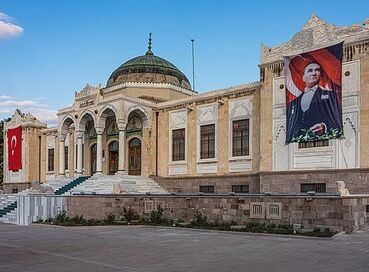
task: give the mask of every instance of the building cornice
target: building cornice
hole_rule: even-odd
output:
[[[107,93],[112,92],[126,88],[148,88],[159,89],[168,88],[173,90],[179,93],[183,93],[191,96],[197,94],[191,90],[184,88],[168,83],[151,83],[131,82],[126,82],[114,86],[102,88],[103,93]]]
[[[340,27],[327,23],[315,15],[312,15],[300,32],[296,33],[291,40],[278,46],[270,47],[265,45],[261,45],[261,62],[260,66],[263,66],[278,62],[282,60],[284,56],[289,56],[298,54],[303,52],[310,51],[325,47],[344,41],[346,47],[347,46],[369,40],[369,20],[366,20],[363,27],[357,24],[350,26],[344,26]]]
[[[237,93],[241,91],[252,92],[256,89],[262,88],[261,87],[261,83],[259,82],[252,82],[252,83],[235,86],[227,88],[210,91],[196,95],[191,97],[179,99],[176,100],[159,103],[157,105],[158,109],[162,109],[174,107],[181,105],[194,103],[228,95],[236,94]]]

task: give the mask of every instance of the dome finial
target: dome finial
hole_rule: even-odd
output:
[[[148,52],[147,50],[146,55],[153,55],[153,52],[151,51],[152,47],[152,37],[151,39],[152,33],[149,33],[149,37],[148,48]]]
[[[149,33],[149,42],[148,45],[149,43],[148,48],[150,51],[152,47],[152,37],[151,39],[152,33]]]

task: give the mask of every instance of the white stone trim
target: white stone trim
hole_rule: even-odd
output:
[[[86,121],[84,117],[87,115],[90,115],[92,117],[94,125],[95,126],[97,125],[96,118],[96,116],[92,110],[93,109],[86,109],[81,112],[78,119],[79,120],[76,125],[76,131],[85,131],[86,127]],[[82,128],[81,126],[82,124]]]
[[[218,163],[216,162],[210,162],[208,163],[198,163],[197,166],[197,173],[202,174],[216,174],[218,171]]]
[[[176,164],[172,165],[169,165],[169,175],[180,175],[187,174],[187,164]]]
[[[169,138],[168,136],[169,141],[169,145],[168,160],[170,165],[181,164],[187,164],[188,152],[187,153],[188,147],[188,139],[187,118],[187,109],[181,109],[179,110],[170,111],[169,114]],[[173,130],[177,130],[178,129],[185,129],[185,160],[175,161],[172,160],[173,156],[172,151],[172,135]],[[185,171],[187,174],[187,167],[186,165],[186,171]]]
[[[46,135],[46,149],[45,168],[46,176],[54,175],[55,174],[56,164],[55,155],[56,157],[56,136],[52,135],[48,135],[47,137]],[[54,169],[51,171],[48,170],[49,160],[49,149],[54,149]],[[48,178],[47,179],[48,181]]]
[[[229,132],[228,141],[228,147],[229,161],[240,160],[245,159],[252,160],[253,150],[252,140],[253,136],[253,120],[252,116],[253,108],[253,97],[242,97],[242,98],[230,100],[229,106],[228,125]],[[249,119],[249,155],[245,156],[232,156],[233,144],[233,121],[244,120]],[[241,110],[237,109],[241,108]]]
[[[229,172],[237,172],[252,171],[252,161],[248,160],[250,161],[229,161]]]
[[[218,145],[218,110],[219,104],[217,103],[209,103],[211,104],[202,105],[197,107],[197,119],[196,134],[197,144],[196,142],[197,149],[196,154],[197,152],[197,162],[198,164],[204,162],[217,162],[218,160]],[[200,127],[203,126],[207,125],[211,125],[214,124],[215,126],[215,158],[201,159],[200,155],[200,146],[201,140]]]
[[[124,101],[124,119],[127,120],[127,125],[129,121],[129,119],[128,121],[129,116],[132,112],[137,111],[138,114],[141,118],[143,128],[147,128],[151,126],[151,119],[152,109],[150,108],[143,107],[142,105],[130,103],[126,101]]]

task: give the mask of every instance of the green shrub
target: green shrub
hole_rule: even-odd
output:
[[[191,221],[191,225],[192,227],[203,228],[207,228],[209,224],[207,216],[198,211],[196,211],[195,216],[195,218]]]
[[[337,233],[329,228],[326,228],[322,231],[320,228],[316,227],[312,230],[313,231],[300,233],[298,234],[306,236],[321,237],[331,237]]]
[[[164,220],[163,213],[164,211],[160,206],[156,211],[154,210],[150,213],[149,220],[151,224],[158,225],[162,224]]]
[[[61,223],[66,221],[70,219],[69,218],[67,215],[66,211],[64,209],[63,211],[59,213],[53,221],[55,223]]]
[[[126,207],[124,207],[124,212],[123,216],[124,220],[128,223],[132,222],[132,220],[139,220],[140,218],[137,212],[133,209],[132,208],[126,209]]]
[[[107,216],[108,217],[103,220],[104,224],[108,225],[112,225],[115,224],[116,220],[116,216],[112,214],[111,214]]]

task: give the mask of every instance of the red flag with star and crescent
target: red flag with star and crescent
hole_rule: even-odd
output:
[[[17,170],[22,169],[22,127],[20,126],[12,129],[8,129],[7,133],[8,147],[8,166],[9,170]]]

